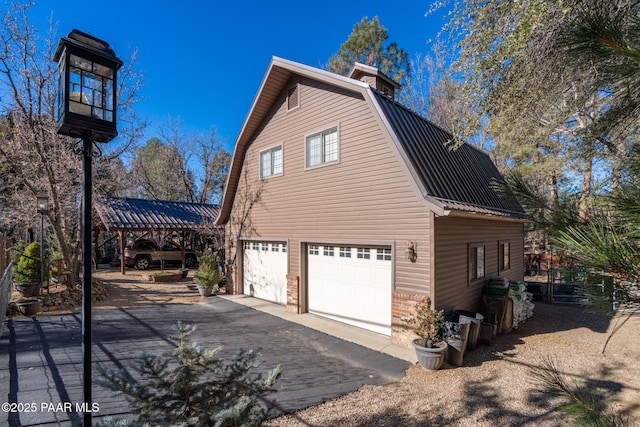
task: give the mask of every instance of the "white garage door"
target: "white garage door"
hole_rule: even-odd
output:
[[[308,303],[310,312],[386,335],[391,335],[392,285],[392,256],[390,247],[363,247],[308,245]]]
[[[243,274],[244,286],[244,294],[252,296],[281,304],[286,304],[287,300],[287,283],[286,276],[288,271],[287,264],[287,244],[283,242],[244,242]]]

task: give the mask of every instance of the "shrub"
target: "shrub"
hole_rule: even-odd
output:
[[[221,275],[217,263],[215,254],[206,248],[203,253],[198,256],[198,262],[199,264],[198,271],[194,276],[194,281],[199,287],[210,288],[217,287],[221,280]]]
[[[258,426],[270,416],[274,404],[264,399],[264,395],[269,392],[282,373],[282,366],[278,365],[265,374],[251,375],[250,371],[257,365],[258,353],[251,351],[239,351],[229,364],[216,355],[222,347],[211,350],[205,350],[195,344],[190,344],[189,337],[195,330],[194,326],[177,323],[177,336],[172,337],[176,342],[176,348],[160,356],[142,355],[135,368],[142,378],[141,383],[134,383],[125,370],[114,371],[98,366],[101,377],[98,382],[107,388],[124,394],[130,405],[132,412],[138,415],[137,426],[147,422],[151,425],[210,426]],[[111,425],[116,425],[110,420]]]
[[[39,282],[41,278],[40,275],[40,246],[38,242],[34,242],[28,245],[27,245],[20,257],[14,273],[14,281],[17,283]]]

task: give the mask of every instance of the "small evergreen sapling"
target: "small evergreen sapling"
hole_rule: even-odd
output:
[[[188,340],[197,327],[177,322],[177,336],[171,337],[176,343],[176,348],[159,356],[144,355],[139,359],[135,368],[142,378],[141,382],[135,382],[126,371],[108,369],[98,366],[101,377],[98,383],[125,396],[133,413],[138,415],[138,421],[128,425],[144,425],[217,426],[260,426],[271,414],[273,403],[264,399],[264,395],[270,391],[282,374],[282,366],[278,365],[265,374],[251,374],[251,370],[257,366],[258,353],[253,351],[238,351],[229,364],[215,355],[222,349],[206,350]]]
[[[17,283],[26,283],[39,282],[41,278],[40,275],[40,243],[34,242],[26,246],[20,257],[14,273],[14,281]]]
[[[194,281],[199,287],[206,288],[212,288],[216,291],[218,290],[218,286],[222,278],[218,267],[215,254],[207,248],[203,253],[198,256],[199,267],[197,272],[194,276]]]

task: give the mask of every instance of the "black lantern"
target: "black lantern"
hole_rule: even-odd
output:
[[[49,210],[48,207],[48,197],[45,195],[38,195],[37,198],[37,212],[41,214],[47,214]]]
[[[61,38],[52,61],[58,62],[58,71],[59,83],[56,110],[56,118],[58,125],[57,133],[96,142],[105,143],[117,136],[116,121],[116,103],[117,71],[123,63],[117,58],[108,43],[77,30],[72,30],[67,37]]]

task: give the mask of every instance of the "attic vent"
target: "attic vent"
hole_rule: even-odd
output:
[[[299,89],[299,85],[297,83],[295,86],[287,90],[287,111],[290,111],[299,107],[300,101]]]

